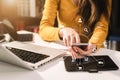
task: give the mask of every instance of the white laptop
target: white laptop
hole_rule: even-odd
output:
[[[32,44],[25,44],[20,42],[14,41],[13,42],[2,44],[0,46],[0,60],[5,62],[13,64],[29,69],[36,69],[41,66],[42,66],[47,63],[57,58],[64,56],[66,52],[65,50],[56,49],[47,47],[44,47]]]

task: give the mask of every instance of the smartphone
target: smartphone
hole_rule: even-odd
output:
[[[76,46],[83,50],[86,50],[88,45],[88,43],[73,43],[72,46]]]

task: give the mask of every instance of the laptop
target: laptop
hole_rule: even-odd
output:
[[[17,33],[17,32],[15,28],[11,22],[12,21],[7,20],[9,19],[5,19],[1,21],[1,23],[4,27],[4,30],[6,34],[7,32],[10,36],[12,40],[19,41],[32,41],[33,39],[33,34],[29,32],[30,33],[23,33],[21,34]]]
[[[32,44],[27,44],[16,41],[13,41],[13,42],[2,44],[0,46],[0,60],[5,62],[9,63],[22,67],[32,70],[36,69],[53,60],[57,58],[59,58],[65,55],[66,51],[64,50],[57,49],[46,47],[44,47]]]

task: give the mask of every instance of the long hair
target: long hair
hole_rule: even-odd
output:
[[[110,19],[109,18],[109,14],[108,9],[109,1],[107,0],[77,0],[78,2],[77,1],[78,5],[77,3],[78,9],[77,15],[80,15],[82,18],[83,23],[86,27],[87,26],[94,28],[95,25],[97,21],[99,21],[100,18],[102,14],[104,15],[106,20]]]

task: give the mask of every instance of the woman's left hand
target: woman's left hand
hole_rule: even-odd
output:
[[[71,52],[72,58],[76,59],[77,58],[82,58],[89,55],[95,51],[96,49],[96,45],[94,44],[89,44],[86,49],[87,50],[82,50],[82,49],[76,46],[70,47],[69,50]]]

